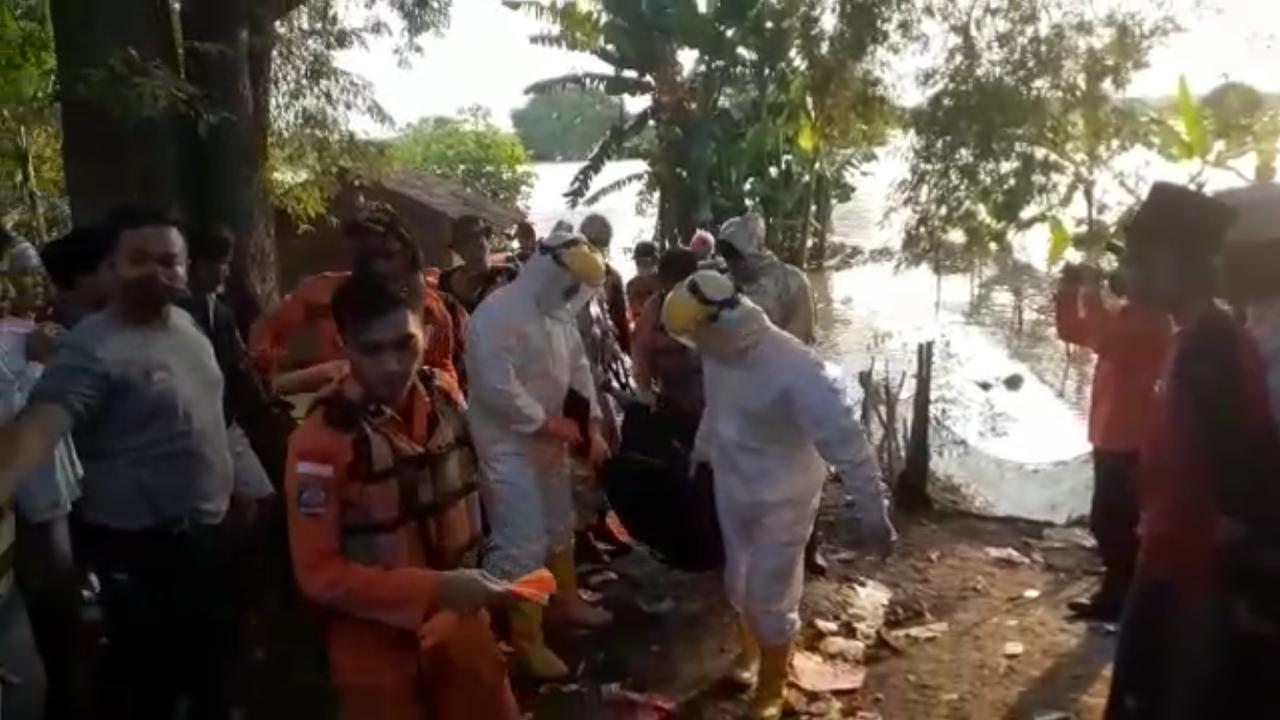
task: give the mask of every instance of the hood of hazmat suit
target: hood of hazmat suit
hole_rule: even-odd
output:
[[[592,416],[600,417],[591,371],[579,333],[576,317],[604,281],[604,258],[581,237],[560,226],[543,242],[515,280],[482,303],[470,321],[465,358],[470,386],[468,418],[484,475],[492,490],[486,496],[493,533],[485,568],[504,578],[515,578],[541,567],[547,551],[560,549],[572,539],[572,507],[567,485],[568,463],[531,462],[530,450],[538,444],[535,435],[549,418],[561,417],[570,388],[590,399]]]
[[[766,246],[767,227],[764,218],[758,213],[752,212],[725,222],[720,229],[719,239],[736,249],[745,259],[745,264],[733,268],[733,278],[742,294],[763,310],[773,323],[806,344],[814,343],[814,304],[810,282],[802,270],[779,260]]]
[[[1215,197],[1231,206],[1237,213],[1235,221],[1226,234],[1224,278],[1228,295],[1239,298],[1247,313],[1247,327],[1256,339],[1265,363],[1270,407],[1275,418],[1280,419],[1280,184],[1260,184],[1219,192]]]

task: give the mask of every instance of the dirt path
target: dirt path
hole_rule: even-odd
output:
[[[944,514],[905,525],[896,555],[882,566],[844,550],[839,512],[823,518],[825,549],[834,560],[832,578],[806,585],[804,646],[812,650],[820,638],[813,619],[847,621],[848,587],[865,575],[886,584],[894,593],[887,630],[945,622],[948,628],[934,640],[896,640],[896,649],[883,642],[869,650],[867,681],[861,691],[835,697],[790,693],[798,716],[892,720],[1047,720],[1051,718],[1099,719],[1105,702],[1114,637],[1106,629],[1067,621],[1063,608],[1067,600],[1086,594],[1093,584],[1091,553],[1075,545],[1043,542],[1041,525]],[[723,602],[717,576],[673,574],[640,552],[619,562],[593,582],[619,617],[613,629],[590,636],[552,638],[582,673],[577,684],[524,692],[534,718],[632,718],[641,716],[612,713],[606,698],[619,689],[658,693],[678,701],[680,718],[734,718],[743,710],[740,696],[719,682],[736,648],[731,613]],[[1012,548],[1028,559],[1024,565],[988,557],[987,548]],[[1022,645],[1017,657],[1006,656],[1011,642]],[[654,603],[670,598],[670,609]]]

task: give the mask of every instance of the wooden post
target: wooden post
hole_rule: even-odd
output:
[[[933,504],[928,492],[928,482],[930,471],[929,425],[930,421],[932,364],[934,344],[930,341],[917,346],[916,383],[909,437],[904,466],[895,489],[895,500],[898,508],[912,513],[930,510]]]

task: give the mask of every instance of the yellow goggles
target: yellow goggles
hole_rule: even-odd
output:
[[[559,265],[571,274],[577,281],[594,288],[602,286],[606,278],[606,263],[602,254],[588,243],[580,239],[576,239],[555,247],[544,247],[540,250],[549,256]]]

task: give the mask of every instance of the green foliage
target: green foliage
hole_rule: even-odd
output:
[[[925,103],[911,112],[912,154],[910,174],[899,189],[908,217],[903,246],[904,263],[931,263],[938,271],[968,269],[1007,249],[1012,235],[1056,219],[1055,250],[1061,245],[1062,232],[1074,227],[1071,244],[1088,256],[1102,253],[1126,207],[1106,202],[1098,188],[1113,178],[1115,160],[1144,141],[1146,127],[1140,109],[1119,100],[1157,42],[1176,29],[1171,20],[1158,13],[1116,10],[1100,13],[1066,0],[997,0],[976,7],[957,0],[944,0],[927,8],[930,18],[948,29],[943,60],[923,73],[921,80],[931,93]]]
[[[301,222],[312,222],[327,212],[328,202],[348,172],[373,177],[386,170],[386,160],[380,146],[362,140],[350,129],[353,118],[361,118],[377,126],[389,127],[393,120],[377,101],[370,81],[342,68],[336,58],[342,53],[365,48],[371,38],[391,35],[390,17],[398,18],[402,29],[397,50],[406,54],[416,51],[419,36],[447,26],[450,0],[357,0],[365,15],[356,17],[348,0],[308,0],[276,23],[276,37],[271,69],[271,119],[267,165],[268,184],[273,203]]]
[[[60,201],[63,185],[60,149],[61,136],[55,100],[55,53],[44,4],[36,0],[6,0],[0,7],[0,221],[28,237],[43,241],[67,223],[66,205]]]
[[[1070,247],[1072,238],[1064,222],[1058,217],[1054,217],[1049,220],[1050,241],[1049,248],[1049,264],[1055,265],[1061,261]]]
[[[616,124],[586,161],[566,194],[571,204],[600,197],[639,180],[635,177],[591,193],[593,182],[606,163],[643,134],[652,132],[646,153],[649,169],[642,195],[655,200],[659,216],[658,239],[669,243],[685,238],[695,227],[705,227],[755,205],[763,208],[772,220],[770,242],[794,260],[804,261],[808,238],[822,223],[817,211],[851,195],[850,170],[870,158],[891,124],[891,110],[875,65],[877,54],[903,24],[906,0],[738,0],[704,3],[687,0],[660,0],[638,3],[627,0],[602,0],[594,3],[554,2],[549,5],[510,1],[507,6],[527,10],[554,28],[533,41],[588,52],[612,66],[614,74],[556,78],[534,85],[528,92],[539,96],[570,87],[593,87],[613,96],[644,92],[651,102],[646,111]],[[689,51],[697,51],[697,65],[686,69],[678,58]]]
[[[529,165],[529,155],[517,136],[496,127],[484,116],[473,115],[468,119],[430,118],[422,120],[407,129],[388,144],[387,154],[391,165],[398,169],[418,171],[453,181],[470,191],[509,205],[520,205],[526,200],[534,178]]]
[[[535,94],[526,105],[512,113],[512,123],[522,142],[536,160],[584,160],[618,119],[626,117],[625,109],[620,101],[602,92],[586,90],[570,90],[549,94]]]
[[[1277,145],[1280,145],[1280,108],[1255,88],[1239,83],[1225,82],[1200,100],[1195,97],[1185,78],[1181,78],[1173,106],[1166,110],[1158,109],[1151,114],[1152,145],[1165,158],[1175,162],[1191,163],[1194,169],[1187,183],[1197,186],[1203,185],[1206,171],[1212,168],[1233,171],[1246,181],[1269,182],[1275,179]],[[1250,154],[1254,155],[1255,166],[1252,178],[1240,172],[1238,162]]]

